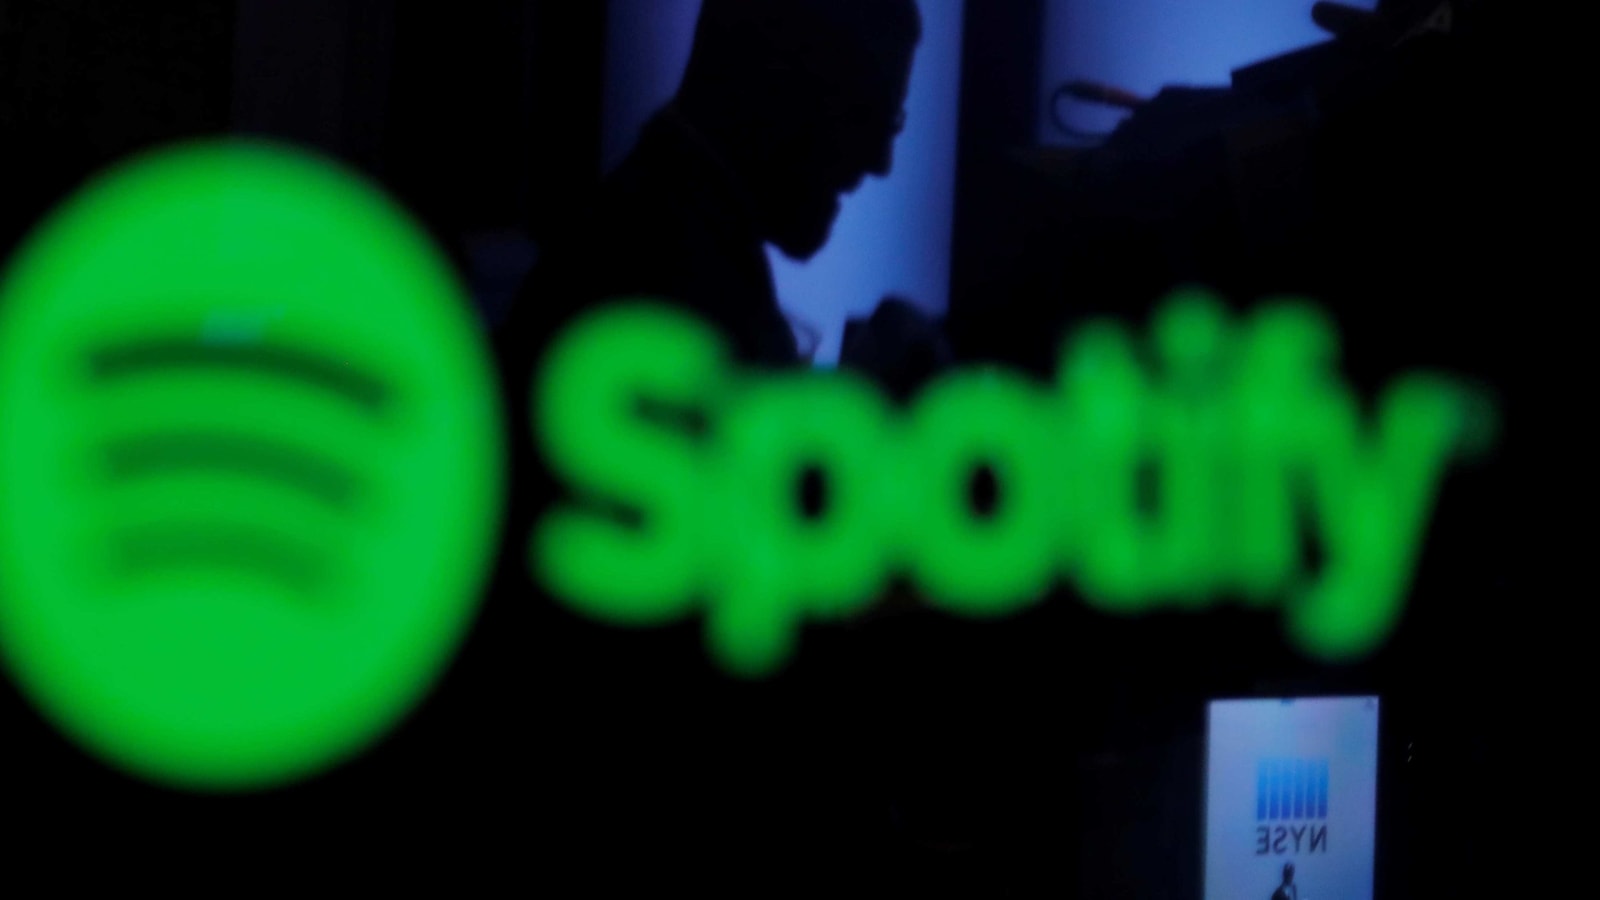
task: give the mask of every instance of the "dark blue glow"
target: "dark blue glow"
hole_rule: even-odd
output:
[[[1227,86],[1232,69],[1326,40],[1328,36],[1314,25],[1309,14],[1314,0],[1047,0],[1041,57],[1039,138],[1047,144],[1075,143],[1054,126],[1047,104],[1058,84],[1080,78],[1116,86],[1152,97],[1164,85]],[[1076,130],[1108,132],[1127,112],[1063,100],[1062,115]],[[1348,5],[1372,10],[1377,0],[1342,0]]]
[[[826,366],[836,362],[846,318],[869,313],[885,295],[901,296],[936,317],[947,310],[958,121],[962,20],[965,0],[921,0],[925,34],[917,55],[907,106],[907,126],[895,147],[893,171],[887,179],[868,179],[854,194],[841,199],[842,211],[825,250],[807,263],[797,263],[769,250],[777,294],[786,313],[815,327],[823,336],[815,361]],[[603,156],[607,170],[626,156],[647,117],[674,95],[688,60],[701,0],[610,0],[604,121]]]
[[[687,66],[701,0],[610,0],[607,22],[607,52],[602,135],[602,170],[609,172],[629,153],[647,119],[675,94]]]
[[[852,195],[845,198],[829,245],[807,264],[795,263],[770,250],[779,299],[790,314],[820,326],[824,337],[816,359],[820,365],[835,364],[846,318],[870,313],[884,296],[900,296],[933,316],[942,316],[948,307],[950,250],[952,237],[964,0],[921,0],[924,35],[916,57],[907,105],[907,126],[895,145],[893,170],[886,179],[869,179]]]

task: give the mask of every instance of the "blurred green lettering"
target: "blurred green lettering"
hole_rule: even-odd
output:
[[[1438,487],[1452,457],[1483,447],[1493,413],[1479,392],[1437,374],[1406,374],[1383,390],[1370,424],[1337,373],[1338,337],[1330,322],[1306,302],[1280,301],[1236,322],[1213,296],[1193,289],[1176,292],[1159,311],[1144,349],[1116,321],[1091,322],[1064,341],[1053,383],[1040,384],[998,367],[966,367],[940,378],[902,413],[864,379],[846,372],[756,373],[735,368],[716,332],[683,313],[646,302],[613,305],[573,325],[543,367],[535,398],[536,437],[572,496],[542,520],[532,542],[532,563],[541,583],[578,611],[619,625],[659,625],[704,609],[709,649],[729,672],[754,677],[769,674],[789,659],[804,622],[853,616],[874,601],[894,574],[906,574],[934,606],[965,617],[996,617],[1024,610],[1067,581],[1095,608],[1122,615],[1165,607],[1202,608],[1223,599],[1284,608],[1292,642],[1316,659],[1349,660],[1375,650],[1398,622]],[[1316,573],[1302,560],[1300,527],[1309,527],[1325,561]],[[807,477],[822,486],[820,503],[807,509],[800,490]],[[973,484],[984,477],[993,485],[993,504],[975,505]]]

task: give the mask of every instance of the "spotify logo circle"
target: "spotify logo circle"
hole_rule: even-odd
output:
[[[279,785],[318,773],[368,747],[417,704],[447,664],[474,617],[500,529],[504,452],[497,384],[469,306],[441,256],[417,227],[376,189],[315,156],[265,143],[218,141],[176,146],[131,161],[93,182],[44,222],[13,259],[0,283],[0,649],[14,679],[47,718],[92,754],[136,776],[192,790],[243,790]]]

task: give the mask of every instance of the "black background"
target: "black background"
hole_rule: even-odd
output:
[[[1309,145],[1281,159],[1283,191],[1310,198],[1315,210],[1265,244],[1227,199],[1226,160],[1212,143],[1142,154],[1137,141],[1101,180],[1076,181],[1028,154],[1038,103],[1034,73],[1040,4],[968,2],[964,77],[951,328],[962,356],[1043,371],[1060,329],[1103,311],[1140,325],[1167,286],[1195,279],[1217,287],[1241,310],[1280,291],[1306,292],[1334,314],[1345,337],[1344,371],[1366,399],[1403,370],[1424,366],[1470,375],[1495,389],[1504,425],[1494,456],[1445,477],[1401,627],[1375,656],[1346,668],[1309,664],[1285,645],[1277,615],[1232,609],[1120,619],[1091,612],[1068,590],[1003,623],[966,623],[921,608],[901,590],[862,623],[808,629],[792,666],[769,683],[732,683],[706,662],[698,621],[652,631],[618,632],[583,621],[536,593],[508,559],[526,533],[514,522],[478,624],[435,693],[400,729],[362,758],[295,787],[248,797],[187,796],[126,779],[67,744],[0,680],[0,810],[23,835],[7,857],[41,863],[67,879],[122,878],[131,864],[232,877],[319,871],[329,861],[355,877],[406,880],[425,866],[546,886],[557,868],[600,878],[659,878],[658,856],[725,871],[753,859],[786,861],[749,886],[788,883],[798,861],[877,860],[932,886],[994,893],[998,883],[1085,897],[1190,897],[1200,895],[1205,703],[1211,698],[1366,693],[1382,697],[1378,886],[1382,897],[1477,895],[1512,827],[1490,811],[1510,800],[1526,650],[1544,640],[1541,601],[1514,555],[1519,462],[1534,458],[1525,429],[1524,353],[1507,321],[1540,316],[1546,296],[1532,286],[1521,184],[1540,151],[1522,135],[1484,125],[1512,90],[1498,28],[1389,68]],[[137,149],[196,134],[265,133],[323,149],[381,181],[425,222],[472,280],[465,248],[473,234],[509,228],[537,241],[557,232],[598,176],[604,4],[496,0],[456,13],[437,3],[0,2],[0,253],[91,173]],[[1118,216],[1123,180],[1149,185],[1173,202],[1156,222]]]

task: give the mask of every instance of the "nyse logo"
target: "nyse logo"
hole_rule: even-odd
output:
[[[1327,852],[1328,833],[1329,765],[1327,759],[1267,759],[1258,762],[1256,805],[1256,820],[1263,823],[1257,827],[1255,855],[1298,853],[1304,848],[1307,853]]]

